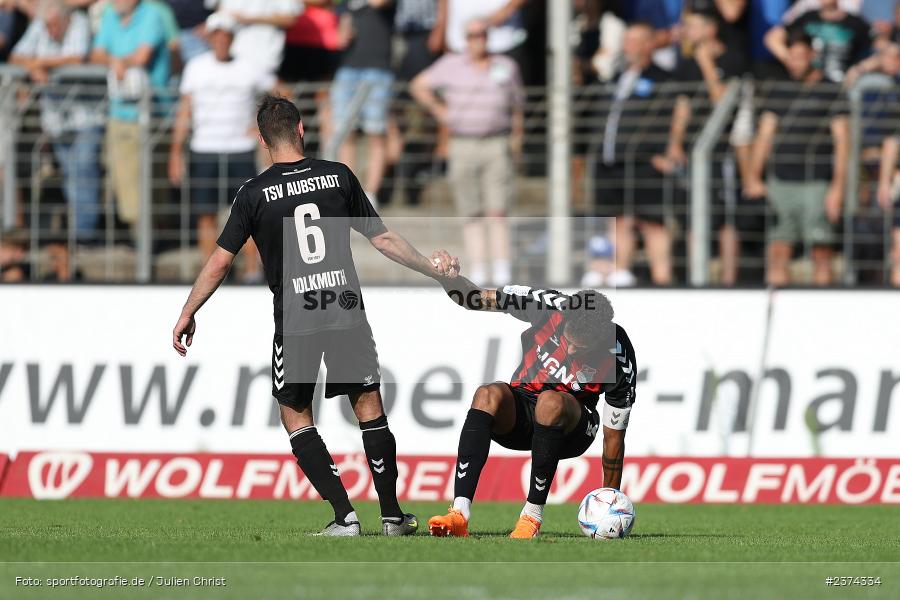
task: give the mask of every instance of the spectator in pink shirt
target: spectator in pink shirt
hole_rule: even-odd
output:
[[[524,94],[519,71],[515,62],[506,56],[489,54],[487,48],[488,26],[483,20],[472,20],[466,26],[467,52],[459,54],[446,54],[411,82],[411,92],[414,98],[431,112],[436,119],[448,127],[451,135],[448,162],[450,183],[453,190],[458,215],[467,219],[462,232],[471,267],[471,280],[480,285],[490,282],[496,285],[508,284],[511,275],[508,225],[506,215],[513,189],[513,155],[521,152]],[[493,270],[488,274],[486,234],[490,243]]]

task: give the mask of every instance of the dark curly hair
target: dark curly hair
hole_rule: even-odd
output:
[[[566,326],[575,338],[591,345],[614,343],[615,337],[614,310],[608,297],[602,293],[592,289],[586,289],[578,292],[572,296],[565,312]]]

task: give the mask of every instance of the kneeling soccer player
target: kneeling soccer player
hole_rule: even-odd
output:
[[[624,329],[612,321],[614,310],[605,295],[591,289],[568,296],[555,291],[508,285],[501,290],[481,289],[462,277],[443,283],[450,297],[468,309],[506,312],[531,325],[521,336],[523,359],[510,383],[496,382],[478,387],[460,435],[453,504],[446,515],[431,517],[428,528],[432,536],[467,536],[471,506],[481,472],[487,460],[491,439],[506,448],[532,452],[530,484],[527,500],[510,538],[535,538],[540,532],[543,511],[559,460],[583,455],[593,441],[602,422],[604,487],[618,488],[621,482],[625,432],[635,395],[637,367],[633,347]],[[601,409],[596,408],[601,394],[606,398]]]

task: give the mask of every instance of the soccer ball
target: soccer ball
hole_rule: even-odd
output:
[[[625,494],[615,488],[599,488],[587,494],[580,504],[578,515],[578,522],[582,532],[587,536],[593,539],[604,539],[621,538],[627,536],[633,527],[636,516],[633,504]]]

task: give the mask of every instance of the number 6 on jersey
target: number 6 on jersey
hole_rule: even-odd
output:
[[[325,241],[322,229],[315,225],[307,226],[306,221],[307,216],[311,222],[320,219],[319,207],[313,203],[309,203],[296,206],[294,212],[295,225],[301,257],[306,264],[314,264],[322,261],[325,256]],[[312,241],[312,249],[309,242]]]

